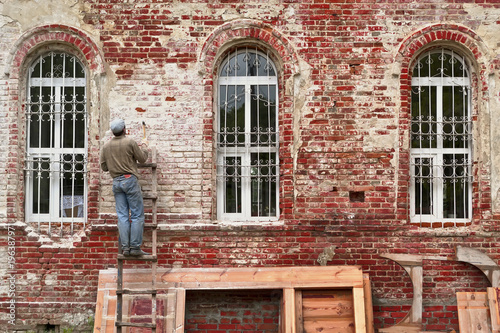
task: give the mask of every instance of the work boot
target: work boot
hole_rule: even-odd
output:
[[[121,248],[119,254],[121,254],[125,256],[130,256],[130,249],[128,248]]]
[[[150,254],[145,252],[140,249],[131,249],[130,251],[130,255],[133,256],[137,256],[150,255]]]

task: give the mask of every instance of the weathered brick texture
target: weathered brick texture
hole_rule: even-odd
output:
[[[371,277],[376,328],[390,326],[402,319],[410,308],[413,295],[412,284],[404,269],[379,254],[392,253],[453,256],[455,246],[475,247],[497,262],[500,258],[500,160],[499,131],[494,122],[500,117],[499,1],[477,1],[408,2],[275,0],[265,1],[46,0],[42,1],[5,1],[0,7],[0,76],[0,158],[0,275],[4,276],[0,290],[0,319],[9,321],[9,276],[15,275],[15,323],[8,330],[31,331],[39,325],[59,325],[79,331],[88,330],[88,318],[94,315],[99,270],[116,266],[117,232],[110,176],[99,170],[99,150],[110,137],[108,122],[116,116],[125,117],[130,136],[139,139],[142,135],[141,121],[146,121],[148,140],[158,151],[159,264],[165,267],[314,266],[325,249],[335,245],[335,253],[327,265],[360,265]],[[54,234],[47,235],[45,226],[25,222],[24,209],[25,104],[27,67],[35,54],[54,49],[74,53],[88,69],[88,219],[84,227],[78,224],[73,235],[52,225]],[[410,161],[409,146],[411,70],[417,56],[429,48],[445,45],[465,56],[471,68],[474,139],[473,221],[455,226],[440,222],[418,225],[409,222]],[[226,53],[242,44],[268,51],[279,71],[280,219],[272,223],[225,222],[217,220],[214,135],[216,120],[217,72]],[[483,291],[490,284],[480,271],[468,264],[452,261],[424,261],[423,320],[424,330],[459,330],[455,293],[461,291]],[[277,307],[274,293],[260,295],[255,302],[240,294],[249,310],[229,309],[241,300],[233,297],[227,308],[203,304],[208,294],[192,295],[187,323],[193,332],[275,332]],[[9,230],[15,239],[15,270],[9,266]],[[255,305],[265,300],[267,311],[255,314]],[[145,234],[145,248],[152,246],[149,234]],[[149,186],[148,174],[143,174],[142,185]],[[152,209],[147,206],[147,220]]]

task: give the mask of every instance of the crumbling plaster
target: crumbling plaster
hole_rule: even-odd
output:
[[[6,24],[6,23],[18,25],[21,31],[25,31],[37,26],[44,25],[49,23],[60,24],[65,24],[71,26],[83,27],[82,13],[87,10],[83,1],[75,0],[18,0],[14,1],[10,0],[0,0],[0,10],[1,16],[0,23]]]

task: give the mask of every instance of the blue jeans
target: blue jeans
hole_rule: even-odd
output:
[[[145,218],[142,192],[137,178],[133,175],[123,175],[113,178],[113,187],[112,187],[115,199],[116,209],[118,219],[119,241],[123,250],[139,249],[142,244],[144,224]]]

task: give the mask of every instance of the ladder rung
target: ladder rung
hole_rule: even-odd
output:
[[[123,289],[121,290],[116,290],[116,294],[129,295],[137,295],[148,294],[155,295],[157,294],[157,290],[149,289],[133,289],[135,290],[129,289]]]
[[[156,200],[157,198],[157,193],[153,192],[147,192],[143,193],[143,199],[147,199]]]
[[[157,261],[157,257],[156,255],[152,255],[134,256],[125,256],[122,254],[118,254],[117,259],[120,260],[132,260],[151,261]]]
[[[151,168],[149,167],[156,168],[158,164],[154,163],[149,162],[151,163],[143,163],[136,165],[140,168]]]
[[[119,326],[134,327],[139,327],[152,328],[156,328],[156,324],[146,323],[139,323],[121,322],[115,322],[115,326]]]

